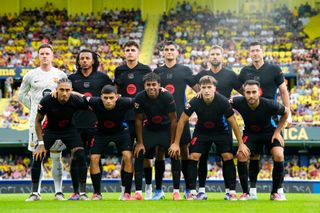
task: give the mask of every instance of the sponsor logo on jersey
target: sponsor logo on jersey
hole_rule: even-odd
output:
[[[126,89],[126,90],[129,95],[133,95],[137,92],[137,88],[135,84],[129,84]]]
[[[86,92],[85,94],[84,92],[84,96],[88,97],[92,97],[92,94],[90,92]]]
[[[175,89],[174,85],[170,84],[167,84],[165,87],[166,91],[167,89],[169,93],[170,92],[172,94],[174,94],[175,90]]]
[[[254,132],[260,132],[262,130],[260,126],[256,125],[250,125],[250,130]]]
[[[58,122],[60,123],[58,124],[60,128],[64,128],[69,125],[70,121],[71,120],[63,120]]]
[[[115,127],[115,123],[112,121],[107,120],[105,121],[104,122],[104,127],[108,129]]]
[[[163,118],[160,116],[153,116],[152,118],[152,122],[156,124],[160,124],[162,122]]]
[[[206,121],[208,122],[204,122],[204,127],[208,129],[214,128],[215,125],[214,122],[210,121]]]

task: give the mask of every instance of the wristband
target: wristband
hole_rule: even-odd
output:
[[[38,145],[44,145],[44,141],[42,140],[40,141],[38,141]]]

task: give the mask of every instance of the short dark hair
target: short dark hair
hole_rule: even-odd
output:
[[[260,45],[262,47],[261,43],[257,41],[253,41],[255,42],[251,42],[249,45],[249,47],[254,46]]]
[[[259,89],[260,87],[260,83],[258,81],[254,80],[248,80],[243,84],[243,88],[244,88],[248,85],[257,85]]]
[[[94,64],[92,65],[93,69],[93,71],[97,71],[99,66],[99,63],[98,54],[88,49],[82,49],[78,54],[76,58],[76,67],[77,71],[81,71],[81,67],[79,63],[80,58],[80,54],[86,52],[91,53],[92,55],[93,61],[94,59]]]
[[[169,40],[170,41],[164,41],[162,49],[164,50],[165,46],[167,46],[171,45],[175,46],[176,49],[179,50],[179,46],[173,41]]]
[[[201,77],[199,81],[199,85],[210,84],[214,85],[215,86],[216,86],[218,82],[217,81],[214,77],[208,75],[204,75],[206,76]]]
[[[130,40],[128,41],[124,44],[123,44],[122,48],[125,49],[126,47],[130,47],[133,46],[140,50],[140,46],[136,41]]]
[[[70,79],[66,78],[60,78],[62,79],[58,80],[57,85],[58,86],[62,83],[67,83],[71,85],[72,88],[72,81]]]
[[[38,54],[40,50],[40,49],[47,48],[51,49],[52,53],[53,52],[53,48],[52,45],[48,44],[41,44],[38,49]]]
[[[102,88],[101,93],[102,94],[108,94],[113,93],[117,94],[117,90],[116,87],[115,87],[111,85],[106,85]]]
[[[143,83],[145,83],[147,81],[157,81],[159,84],[161,80],[159,75],[153,72],[152,72],[150,73],[149,73],[145,75],[144,75],[143,79]]]

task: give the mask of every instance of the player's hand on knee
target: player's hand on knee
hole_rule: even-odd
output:
[[[244,144],[240,144],[238,148],[237,155],[240,151],[246,158],[249,158],[250,154],[250,149]]]
[[[176,158],[178,159],[180,155],[180,146],[177,144],[173,143],[172,145],[171,143],[170,149],[169,147],[168,153],[171,158]]]
[[[144,155],[145,153],[145,148],[143,144],[141,143],[137,143],[134,150],[134,157],[137,158],[138,158],[140,152],[142,151]]]
[[[273,143],[275,139],[279,141],[282,147],[284,146],[284,142],[285,143],[283,138],[280,133],[276,132],[275,131],[272,137],[271,143]]]
[[[39,157],[39,160],[43,158],[41,157],[44,157],[46,153],[46,151],[44,145],[38,145],[36,149],[33,154],[33,155],[36,161],[37,160],[38,160]]]

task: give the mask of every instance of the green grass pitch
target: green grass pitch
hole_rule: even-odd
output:
[[[190,212],[194,213],[203,212],[212,212],[223,213],[228,212],[239,213],[243,212],[247,213],[249,212],[264,213],[268,212],[277,213],[287,213],[285,212],[296,213],[311,212],[313,213],[320,212],[320,195],[316,194],[286,194],[288,201],[269,201],[269,194],[259,194],[259,200],[255,201],[223,201],[223,193],[208,193],[209,200],[205,201],[188,201],[184,200],[180,201],[172,201],[171,193],[166,193],[166,200],[156,201],[117,201],[119,193],[103,193],[103,201],[57,201],[53,200],[53,194],[42,194],[42,200],[35,202],[27,202],[23,201],[29,196],[26,194],[0,194],[0,212],[3,213],[20,212],[33,213],[88,213],[92,212],[96,213],[101,212],[107,213],[126,212],[136,212],[141,213],[145,212],[149,213],[162,212],[172,212],[176,213],[181,212]]]

